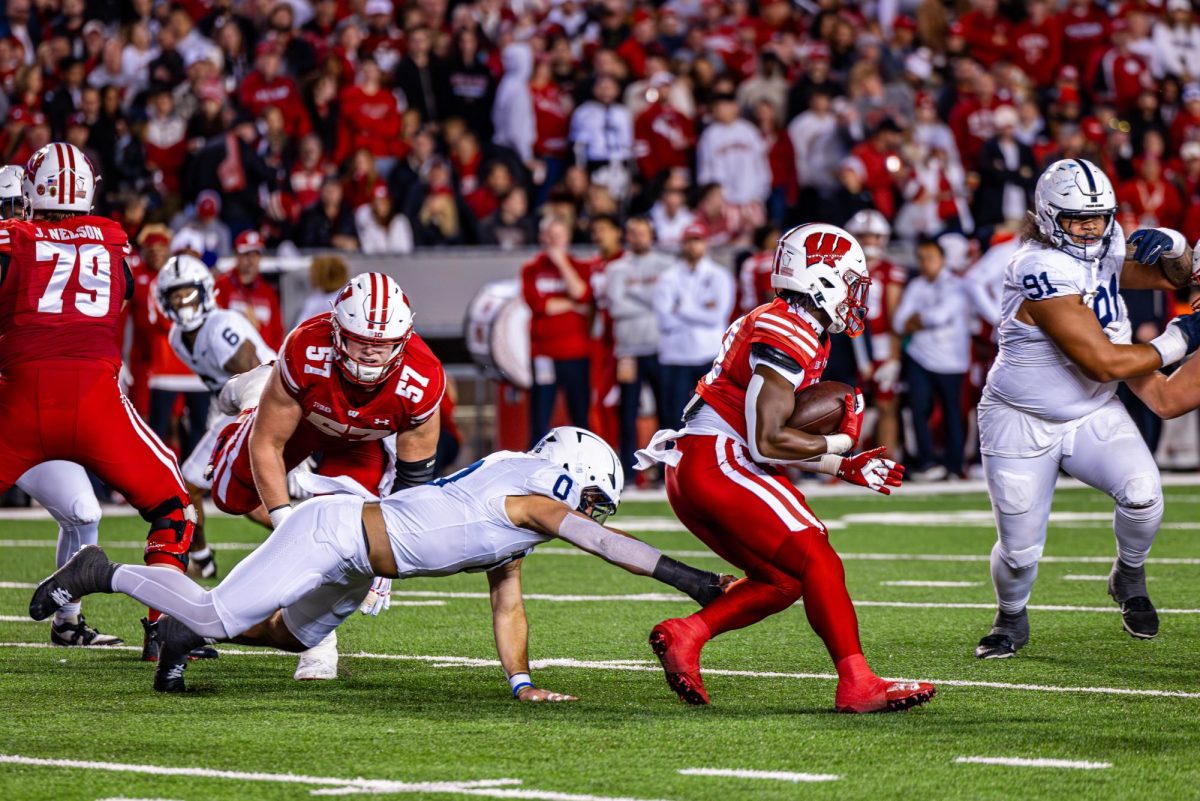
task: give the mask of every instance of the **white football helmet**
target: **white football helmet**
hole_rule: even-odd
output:
[[[867,299],[871,281],[867,270],[865,253],[855,238],[839,227],[823,223],[800,225],[790,230],[779,239],[772,268],[771,285],[778,293],[791,292],[806,296],[830,317],[829,332],[834,333],[846,332],[852,338],[862,333],[867,312]]]
[[[23,189],[24,171],[21,167],[14,165],[6,165],[0,169],[0,219],[16,219],[23,220],[28,218],[28,202],[25,197]]]
[[[856,213],[846,224],[846,230],[859,240],[865,254],[869,259],[878,259],[882,258],[890,237],[891,231],[890,225],[882,213],[874,209],[863,209]],[[863,242],[864,237],[879,237],[879,239]]]
[[[529,452],[541,456],[564,468],[570,478],[580,485],[580,502],[577,510],[602,524],[617,510],[624,485],[624,472],[616,453],[604,440],[588,430],[571,426],[562,426],[551,429]]]
[[[350,280],[334,300],[331,317],[336,360],[344,374],[350,381],[367,386],[373,386],[383,382],[399,364],[413,330],[413,313],[403,292],[395,280],[381,273],[363,273]],[[348,341],[363,344],[384,344],[392,346],[390,354],[380,365],[368,365],[355,360],[347,350]]]
[[[194,331],[202,325],[209,314],[216,308],[214,279],[208,267],[199,259],[190,255],[182,254],[169,258],[157,275],[155,285],[156,298],[164,314],[184,331]],[[172,301],[172,294],[181,289],[191,290],[181,298],[178,307]]]
[[[90,161],[81,149],[65,142],[52,142],[35,152],[29,159],[25,167],[23,189],[32,211],[89,213],[93,206],[98,178]]]
[[[1034,211],[1038,229],[1053,247],[1085,260],[1103,257],[1109,248],[1114,227],[1117,204],[1112,184],[1106,175],[1091,162],[1081,159],[1064,159],[1051,164],[1038,179],[1034,194]],[[1103,216],[1106,222],[1103,235],[1095,241],[1077,242],[1062,228],[1062,218]]]

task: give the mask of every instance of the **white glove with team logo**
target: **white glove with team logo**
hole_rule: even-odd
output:
[[[390,598],[392,581],[390,578],[376,577],[369,591],[360,606],[359,612],[366,615],[378,616],[380,612],[390,608]]]

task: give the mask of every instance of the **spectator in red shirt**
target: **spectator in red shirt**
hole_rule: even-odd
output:
[[[1164,178],[1161,159],[1148,155],[1140,160],[1137,177],[1120,185],[1117,192],[1118,205],[1137,216],[1139,227],[1145,228],[1162,227],[1176,229],[1183,223],[1183,200],[1175,186]]]
[[[1170,139],[1171,149],[1177,153],[1185,142],[1200,140],[1200,84],[1189,84],[1184,89],[1182,95],[1182,105],[1171,122],[1170,131]]]
[[[1036,87],[1047,87],[1051,85],[1061,60],[1061,33],[1059,29],[1059,18],[1051,15],[1052,8],[1048,0],[1030,0],[1027,5],[1028,16],[1016,26],[1009,40],[1009,58],[1030,80]]]
[[[301,210],[306,210],[317,202],[323,181],[334,172],[333,166],[325,159],[321,139],[313,133],[300,140],[297,158],[290,171],[290,185],[297,204]]]
[[[865,167],[865,189],[871,194],[874,207],[890,220],[895,216],[897,209],[895,180],[901,163],[897,152],[900,142],[900,130],[895,121],[888,117],[876,126],[868,139],[855,147],[850,153]]]
[[[1012,42],[1012,31],[1011,22],[997,13],[998,5],[997,0],[973,0],[973,9],[963,14],[959,20],[963,27],[963,36],[970,47],[970,53],[973,58],[989,68],[1006,56]]]
[[[974,80],[975,93],[964,97],[958,102],[950,113],[948,119],[949,126],[954,135],[962,163],[966,165],[973,165],[977,163],[983,143],[995,134],[993,116],[994,110],[1004,103],[996,96],[996,82],[989,73],[979,71]]]
[[[242,232],[235,240],[236,265],[233,270],[217,278],[215,285],[218,304],[222,307],[241,312],[256,328],[266,344],[277,351],[283,342],[283,327],[279,296],[275,289],[261,276],[260,267],[261,256],[265,249],[265,243],[256,230]]]
[[[667,170],[689,166],[697,140],[693,121],[670,102],[669,97],[673,76],[669,73],[660,73],[651,77],[646,95],[647,104],[637,117],[634,124],[634,153],[639,173],[647,180],[653,180]]]
[[[634,77],[638,80],[646,79],[646,58],[658,49],[655,42],[656,26],[652,13],[642,8],[638,8],[631,14],[632,27],[631,36],[617,47],[616,52],[625,61]]]
[[[239,90],[239,102],[253,117],[259,117],[266,107],[275,106],[283,113],[289,136],[295,139],[303,136],[309,132],[311,127],[307,111],[294,81],[282,73],[283,62],[279,45],[272,41],[263,41],[256,47],[256,68],[243,82]]]
[[[1130,50],[1130,32],[1128,23],[1121,17],[1112,22],[1112,40],[1113,46],[1103,51],[1098,50],[1089,69],[1088,85],[1093,88],[1097,100],[1115,106],[1118,113],[1126,117],[1135,110],[1140,92],[1145,88],[1152,87],[1153,81],[1149,66],[1143,58]]]
[[[1095,8],[1091,0],[1071,0],[1069,6],[1057,15],[1057,19],[1062,38],[1063,61],[1072,65],[1082,72],[1090,63],[1096,51],[1105,48],[1109,37],[1109,17],[1103,10]]]
[[[589,422],[590,380],[590,325],[592,310],[588,261],[574,258],[568,252],[571,232],[565,221],[549,215],[542,222],[540,236],[544,250],[521,268],[523,298],[532,311],[530,330],[533,383],[530,393],[530,444],[535,443],[548,429],[557,394],[561,390],[565,395],[569,415],[573,425],[586,428]]]
[[[372,59],[363,59],[359,68],[357,84],[344,89],[340,96],[340,123],[337,149],[333,159],[340,164],[357,149],[365,148],[378,159],[382,159],[381,171],[388,172],[395,159],[408,152],[402,136],[403,123],[395,95],[383,83],[383,72]]]

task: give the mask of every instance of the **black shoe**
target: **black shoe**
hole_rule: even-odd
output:
[[[1026,645],[1029,639],[1029,624],[1026,610],[1022,609],[1019,613],[1009,614],[998,610],[992,628],[988,635],[981,639],[975,651],[975,657],[982,659],[1000,659],[1013,657],[1018,650]]]
[[[1109,577],[1108,588],[1109,595],[1118,603],[1123,620],[1123,627],[1131,636],[1141,639],[1153,639],[1159,632],[1159,623],[1157,613],[1148,596],[1144,566],[1134,568],[1124,564],[1119,558],[1115,561]]]
[[[141,619],[144,630],[142,661],[151,662],[157,662],[159,658],[159,644],[156,634],[157,622],[152,623],[146,618]],[[187,655],[188,660],[207,659],[215,659],[219,657],[219,652],[210,645],[202,643],[191,650]]]
[[[74,622],[65,621],[61,623],[53,623],[51,628],[50,641],[54,646],[75,647],[97,647],[122,645],[124,641],[118,637],[101,633],[87,624],[81,613]]]
[[[218,573],[218,569],[215,560],[215,554],[210,547],[208,557],[201,559],[197,557],[193,554],[189,554],[188,574],[194,578],[213,579],[217,577]]]
[[[187,626],[172,617],[164,615],[154,625],[154,638],[158,644],[158,656],[154,680],[154,690],[161,692],[181,692],[186,690],[183,675],[192,650],[205,644],[204,639],[190,630]]]
[[[112,593],[111,581],[117,565],[109,561],[103,550],[97,545],[87,545],[82,548],[57,571],[38,585],[29,604],[29,613],[31,618],[38,621],[46,619],[58,609],[72,600],[93,593]]]

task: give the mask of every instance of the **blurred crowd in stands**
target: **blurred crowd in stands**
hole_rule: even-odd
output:
[[[0,156],[15,164],[54,137],[82,146],[104,176],[97,210],[123,223],[152,273],[164,253],[187,248],[208,261],[237,255],[226,296],[267,327],[280,324],[256,265],[259,252],[294,248],[388,254],[446,245],[544,248],[524,272],[526,296],[534,310],[533,428],[549,415],[559,386],[578,420],[597,407],[620,411],[627,434],[645,382],[652,382],[666,424],[711,362],[729,317],[762,295],[775,235],[800,221],[851,222],[874,238],[876,322],[866,346],[845,347],[844,375],[872,385],[880,442],[896,444],[904,405],[917,423],[911,448],[932,475],[963,473],[964,415],[988,365],[997,262],[993,247],[1013,243],[1043,165],[1060,158],[1085,156],[1113,178],[1125,229],[1166,225],[1200,238],[1200,21],[1189,0],[957,0],[673,0],[637,3],[630,0],[411,0],[7,0],[0,28]],[[1172,314],[1177,299],[1145,293],[1128,299],[1138,339],[1150,339]],[[642,313],[692,320],[697,330],[676,331],[669,320],[628,322],[626,301],[650,304]],[[568,247],[596,245],[599,257],[580,260]],[[603,269],[620,256],[623,264],[605,285]],[[732,253],[719,268],[708,253]]]

